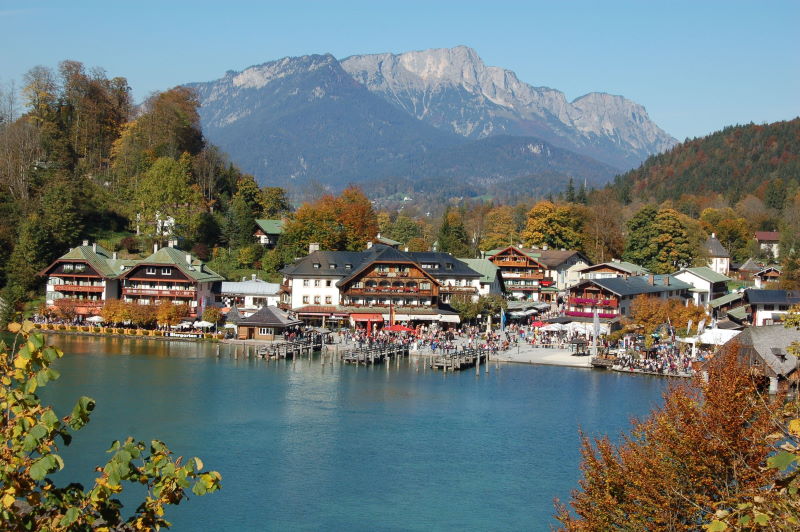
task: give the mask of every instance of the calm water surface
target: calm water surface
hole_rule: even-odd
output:
[[[202,457],[207,467],[221,471],[224,488],[218,493],[188,501],[167,513],[177,531],[233,530],[548,530],[552,523],[553,497],[566,499],[579,478],[579,427],[591,435],[616,434],[628,429],[630,416],[641,416],[658,403],[667,381],[659,378],[549,366],[503,365],[477,378],[472,371],[449,375],[418,371],[405,361],[398,369],[321,365],[320,359],[289,361],[244,360],[215,356],[215,345],[51,336],[67,353],[57,366],[63,377],[42,392],[63,416],[81,394],[98,400],[91,423],[77,434],[72,446],[63,453],[67,466],[56,480],[77,479],[89,485],[94,467],[105,462],[110,440],[131,435],[141,440],[162,439],[177,455]]]

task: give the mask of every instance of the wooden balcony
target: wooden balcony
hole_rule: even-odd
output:
[[[137,288],[123,288],[122,295],[141,296],[170,297],[195,298],[196,293],[195,289],[177,290],[149,289]]]
[[[580,297],[570,297],[568,301],[570,305],[577,306],[604,307],[616,308],[619,302],[615,299],[592,298]]]
[[[507,272],[503,271],[501,274],[504,279],[514,279],[537,280],[550,280],[541,272]]]
[[[477,288],[473,286],[453,286],[443,285],[440,289],[440,293],[477,293]]]
[[[104,290],[104,286],[90,285],[68,284],[60,284],[58,285],[50,285],[56,290],[60,292],[73,292],[96,293],[102,293]]]
[[[514,267],[525,267],[529,266],[528,260],[509,260],[497,259],[499,260],[493,261],[495,265],[501,268]]]

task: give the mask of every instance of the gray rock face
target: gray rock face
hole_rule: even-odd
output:
[[[468,138],[482,138],[501,134],[539,137],[559,146],[585,154],[622,169],[636,166],[649,155],[669,149],[678,142],[650,120],[644,107],[623,97],[602,93],[590,93],[569,103],[562,92],[546,87],[535,87],[519,80],[513,71],[485,65],[475,51],[464,46],[454,48],[409,52],[401,54],[380,54],[352,56],[341,61],[342,67],[368,89],[417,118],[440,128]]]

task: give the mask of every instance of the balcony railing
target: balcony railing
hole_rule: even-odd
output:
[[[593,317],[594,313],[590,312],[574,311],[566,311],[565,314],[572,317]],[[618,314],[614,313],[598,313],[598,318],[611,319],[618,317]]]
[[[397,294],[414,293],[414,294],[430,292],[430,290],[423,291],[417,287],[365,287],[361,288],[352,288],[346,291],[347,293],[354,294]]]
[[[615,299],[585,298],[577,297],[569,298],[569,304],[575,305],[586,306],[607,307],[611,307],[616,308],[618,305],[618,301]]]
[[[195,289],[177,290],[146,289],[134,288],[123,288],[123,295],[130,295],[152,296],[165,297],[177,297],[194,298],[196,294]]]
[[[55,290],[63,292],[97,292],[102,293],[104,289],[104,286],[94,285],[87,285],[65,284],[59,284],[57,285],[52,285]]]
[[[542,280],[546,280],[544,274],[540,272],[507,272],[503,271],[502,275],[504,279],[525,279]]]
[[[477,292],[477,288],[473,286],[450,286],[446,285],[441,287],[440,291],[447,293],[473,293]]]

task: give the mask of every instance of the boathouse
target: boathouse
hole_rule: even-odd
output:
[[[301,325],[302,321],[292,317],[286,312],[277,307],[269,306],[265,306],[250,316],[237,319],[237,337],[241,340],[264,340],[269,341],[274,340],[276,336],[282,335],[285,330]]]

